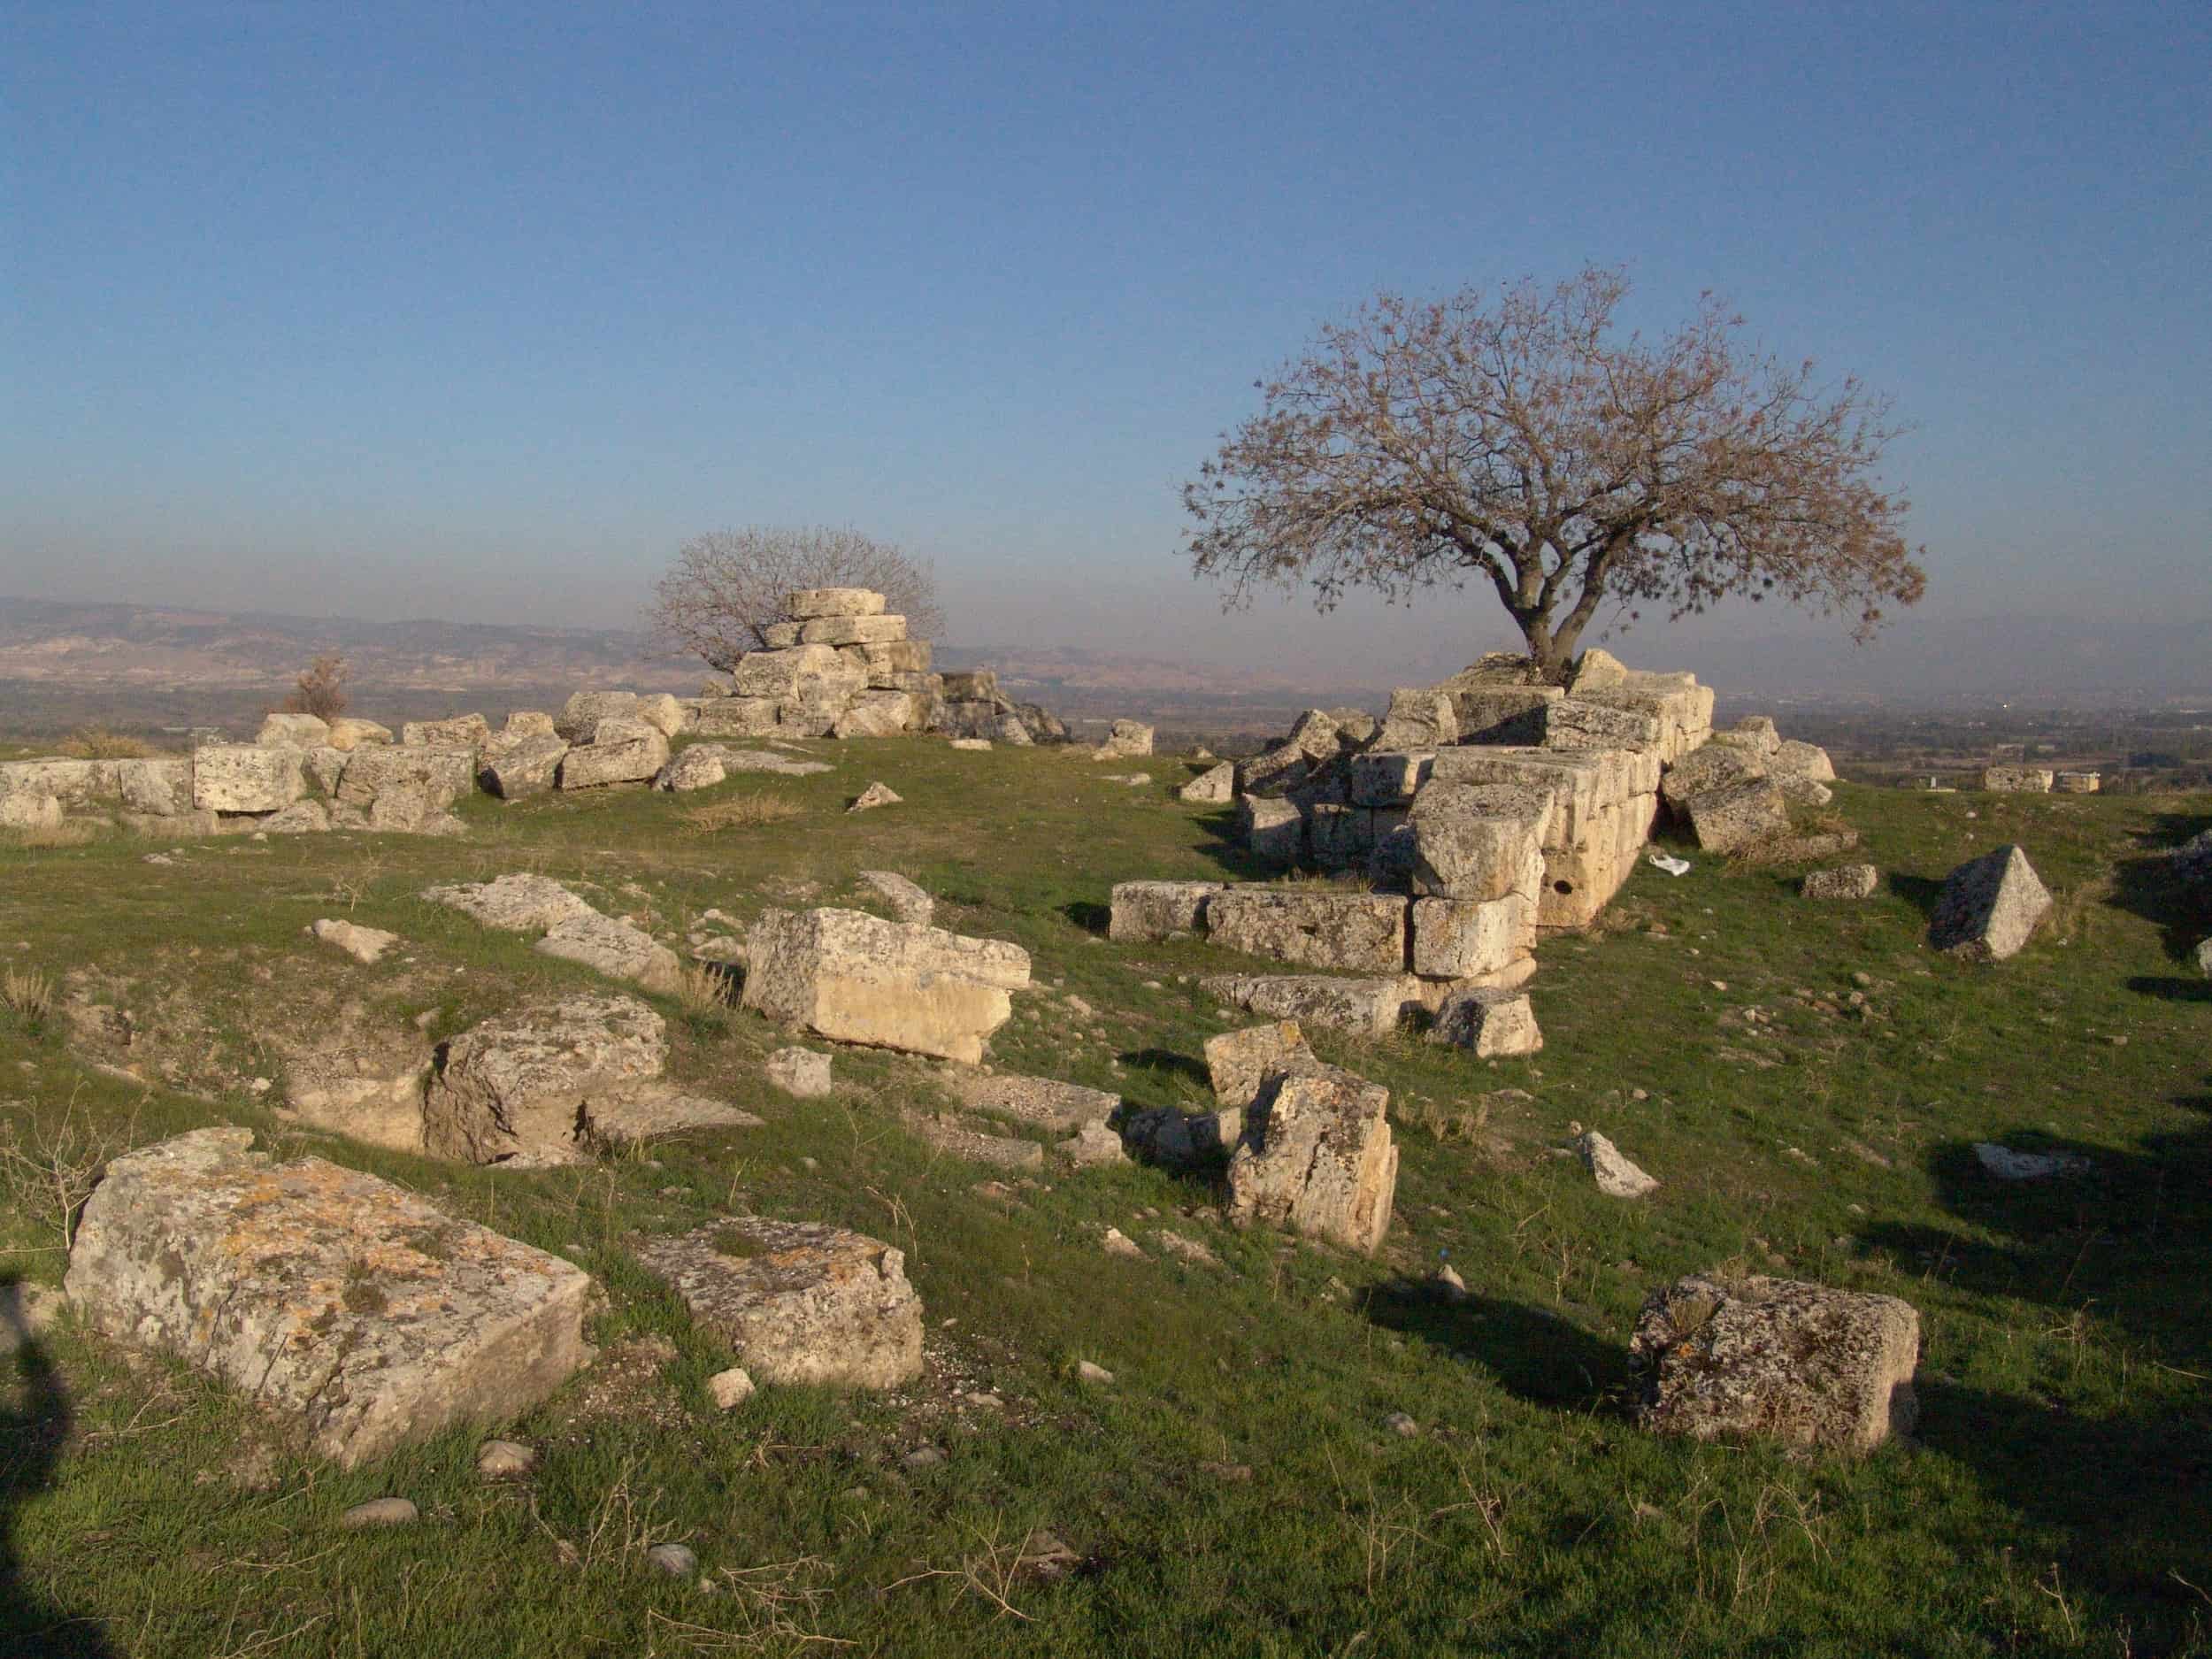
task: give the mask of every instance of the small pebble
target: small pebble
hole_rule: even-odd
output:
[[[341,1525],[349,1529],[409,1525],[419,1519],[416,1503],[404,1498],[386,1497],[363,1502],[349,1509],[341,1516]]]
[[[672,1577],[688,1578],[697,1570],[697,1558],[695,1553],[684,1544],[664,1543],[653,1547],[647,1554],[648,1562],[656,1569]]]
[[[923,1446],[905,1454],[902,1461],[906,1469],[917,1471],[938,1466],[946,1461],[945,1452],[933,1446]]]
[[[1411,1416],[1402,1411],[1394,1411],[1386,1417],[1385,1425],[1402,1437],[1412,1438],[1419,1436],[1420,1431],[1418,1424]]]
[[[1088,1360],[1082,1360],[1078,1363],[1077,1374],[1083,1382],[1102,1385],[1110,1385],[1115,1381],[1114,1372]]]

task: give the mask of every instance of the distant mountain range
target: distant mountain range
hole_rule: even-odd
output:
[[[0,599],[0,681],[11,682],[17,707],[41,691],[279,694],[318,652],[342,653],[359,692],[405,693],[411,707],[476,694],[589,686],[687,689],[705,676],[696,660],[666,655],[641,632],[424,620],[378,622],[126,604]],[[2212,701],[2212,618],[2163,618],[2125,625],[2015,615],[1978,620],[1905,619],[1863,649],[1838,634],[1682,635],[1630,634],[1609,647],[1635,665],[1691,669],[1730,700],[1837,701],[1899,705],[2017,701],[2132,704]],[[1079,707],[1174,708],[1378,702],[1394,683],[1416,675],[1407,659],[1379,664],[1368,684],[1328,685],[1226,663],[1194,664],[1089,648],[1033,645],[940,647],[941,667],[994,666],[1004,683]]]

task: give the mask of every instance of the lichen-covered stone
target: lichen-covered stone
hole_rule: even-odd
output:
[[[1407,962],[1406,925],[1407,900],[1397,895],[1323,891],[1300,887],[1238,884],[1214,894],[1206,903],[1206,927],[1210,941],[1225,948],[1306,966],[1370,972],[1402,972]]]
[[[1843,1291],[1808,1283],[1756,1277],[1733,1281],[1693,1275],[1647,1300],[1631,1342],[1631,1363],[1643,1383],[1642,1421],[1654,1431],[1709,1439],[1755,1438],[1863,1453],[1878,1446],[1893,1431],[1909,1432],[1916,1412],[1912,1381],[1917,1357],[1919,1321],[1911,1306],[1893,1297]]]
[[[193,803],[196,808],[225,813],[265,813],[280,810],[305,795],[306,786],[300,749],[296,747],[226,744],[202,746],[193,755]]]
[[[403,747],[459,748],[475,751],[491,737],[489,724],[481,713],[473,713],[436,720],[403,723],[400,741]]]
[[[1216,1101],[1224,1107],[1247,1108],[1257,1098],[1267,1079],[1317,1063],[1296,1021],[1285,1020],[1217,1034],[1204,1044],[1204,1056]]]
[[[1703,792],[1690,798],[1686,810],[1699,846],[1706,851],[1724,854],[1736,851],[1764,839],[1786,833],[1791,826],[1787,801],[1779,789],[1769,780],[1760,779]]]
[[[1428,1039],[1432,1042],[1459,1047],[1483,1057],[1527,1055],[1541,1049],[1543,1040],[1527,995],[1511,988],[1476,985],[1454,988],[1438,1009]]]
[[[436,887],[423,891],[422,898],[458,910],[485,926],[515,932],[544,932],[567,920],[598,914],[589,903],[552,878],[518,872],[490,881]]]
[[[1810,899],[1858,901],[1872,897],[1880,888],[1879,869],[1871,864],[1859,864],[1811,872],[1804,877],[1801,886],[1802,896]]]
[[[1010,1074],[993,1075],[973,1071],[959,1071],[949,1079],[955,1097],[972,1110],[1064,1134],[1111,1118],[1122,1108],[1119,1095],[1055,1079]]]
[[[582,964],[608,977],[635,983],[648,991],[672,995],[681,985],[682,965],[676,953],[633,924],[594,911],[557,922],[534,948],[542,954]]]
[[[697,1325],[727,1342],[743,1366],[764,1384],[888,1388],[918,1377],[922,1366],[922,1302],[904,1276],[902,1252],[877,1240],[826,1225],[737,1217],[710,1225],[686,1234],[644,1239],[634,1248],[641,1263],[670,1284]]]
[[[1235,767],[1233,762],[1222,761],[1179,787],[1177,796],[1187,804],[1228,804],[1235,799]]]
[[[475,1164],[511,1163],[522,1167],[585,1162],[592,1151],[579,1132],[595,1097],[617,1094],[628,1084],[660,1077],[666,1059],[665,1029],[661,1017],[633,996],[581,995],[536,1004],[484,1021],[445,1043],[424,1107],[424,1139],[429,1151]]]
[[[572,1264],[442,1211],[393,1184],[309,1156],[280,1164],[250,1152],[251,1131],[209,1128],[115,1159],[83,1210],[65,1281],[68,1294],[90,1327],[119,1340],[174,1354],[300,1423],[318,1452],[349,1467],[463,1422],[494,1422],[534,1408],[593,1356],[582,1329],[593,1280]]]
[[[257,745],[265,747],[313,748],[331,744],[331,727],[326,720],[313,714],[278,711],[265,716],[255,739]]]
[[[592,727],[588,741],[571,748],[559,763],[557,785],[563,791],[650,781],[669,761],[669,745],[666,734],[648,721],[634,718],[605,718]]]
[[[486,791],[509,802],[547,792],[555,787],[562,763],[572,747],[566,740],[549,733],[521,736],[500,745],[485,758],[480,778]]]
[[[1407,1009],[1420,1006],[1420,985],[1409,975],[1357,979],[1317,975],[1279,976],[1218,975],[1204,978],[1202,987],[1225,1001],[1269,1018],[1292,1020],[1306,1025],[1380,1035],[1394,1031]]]

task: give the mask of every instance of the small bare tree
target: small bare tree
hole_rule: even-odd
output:
[[[349,701],[345,685],[349,669],[342,655],[326,652],[313,658],[310,665],[297,676],[294,691],[288,695],[280,706],[284,711],[310,714],[328,721],[344,714]]]
[[[787,596],[795,589],[822,587],[857,587],[882,592],[890,612],[905,616],[913,638],[941,638],[943,621],[932,567],[898,547],[849,529],[753,527],[706,534],[685,544],[658,584],[649,618],[658,637],[726,672],[745,652],[764,648],[764,627],[784,617]]]
[[[1194,573],[1222,581],[1233,605],[1260,583],[1310,584],[1323,610],[1357,585],[1400,600],[1421,588],[1487,578],[1547,679],[1563,679],[1580,638],[1604,602],[1663,603],[1678,618],[1732,595],[1775,595],[1830,613],[1848,610],[1862,639],[1879,625],[1882,603],[1913,603],[1925,581],[1899,530],[1909,504],[1873,481],[1895,427],[1887,403],[1852,380],[1822,388],[1809,363],[1789,368],[1740,344],[1741,319],[1708,295],[1687,326],[1655,342],[1615,332],[1614,315],[1629,286],[1621,272],[1593,267],[1547,291],[1525,281],[1491,298],[1472,288],[1430,304],[1380,295],[1261,389],[1264,407],[1229,434],[1184,492]]]

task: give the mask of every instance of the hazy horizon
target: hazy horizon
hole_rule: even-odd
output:
[[[1368,684],[1378,663],[1438,671],[1515,637],[1486,591],[1394,610],[1362,599],[1325,618],[1296,598],[1225,617],[1179,556],[1177,487],[1256,401],[1251,384],[1379,286],[1425,294],[1619,261],[1636,280],[1630,324],[1663,330],[1716,288],[1766,346],[1889,393],[1913,429],[1890,457],[1931,581],[1916,622],[1955,629],[1981,616],[2066,617],[2096,630],[2207,611],[2212,315],[2202,303],[2203,226],[2212,222],[2212,15],[2147,4],[1785,13],[1747,5],[1537,15],[1443,8],[1364,19],[1292,6],[1260,23],[1186,8],[1023,16],[882,8],[784,15],[668,5],[549,23],[534,10],[399,6],[365,17],[190,5],[11,12],[3,183],[20,235],[9,245],[0,593],[382,618],[417,616],[624,628],[683,539],[730,523],[849,523],[935,563],[958,641],[1040,641],[1255,667],[1294,656],[1321,676]],[[1625,646],[1655,659],[1761,638],[1827,649],[1840,633],[1747,609]],[[1500,64],[1561,102],[1479,96]]]

